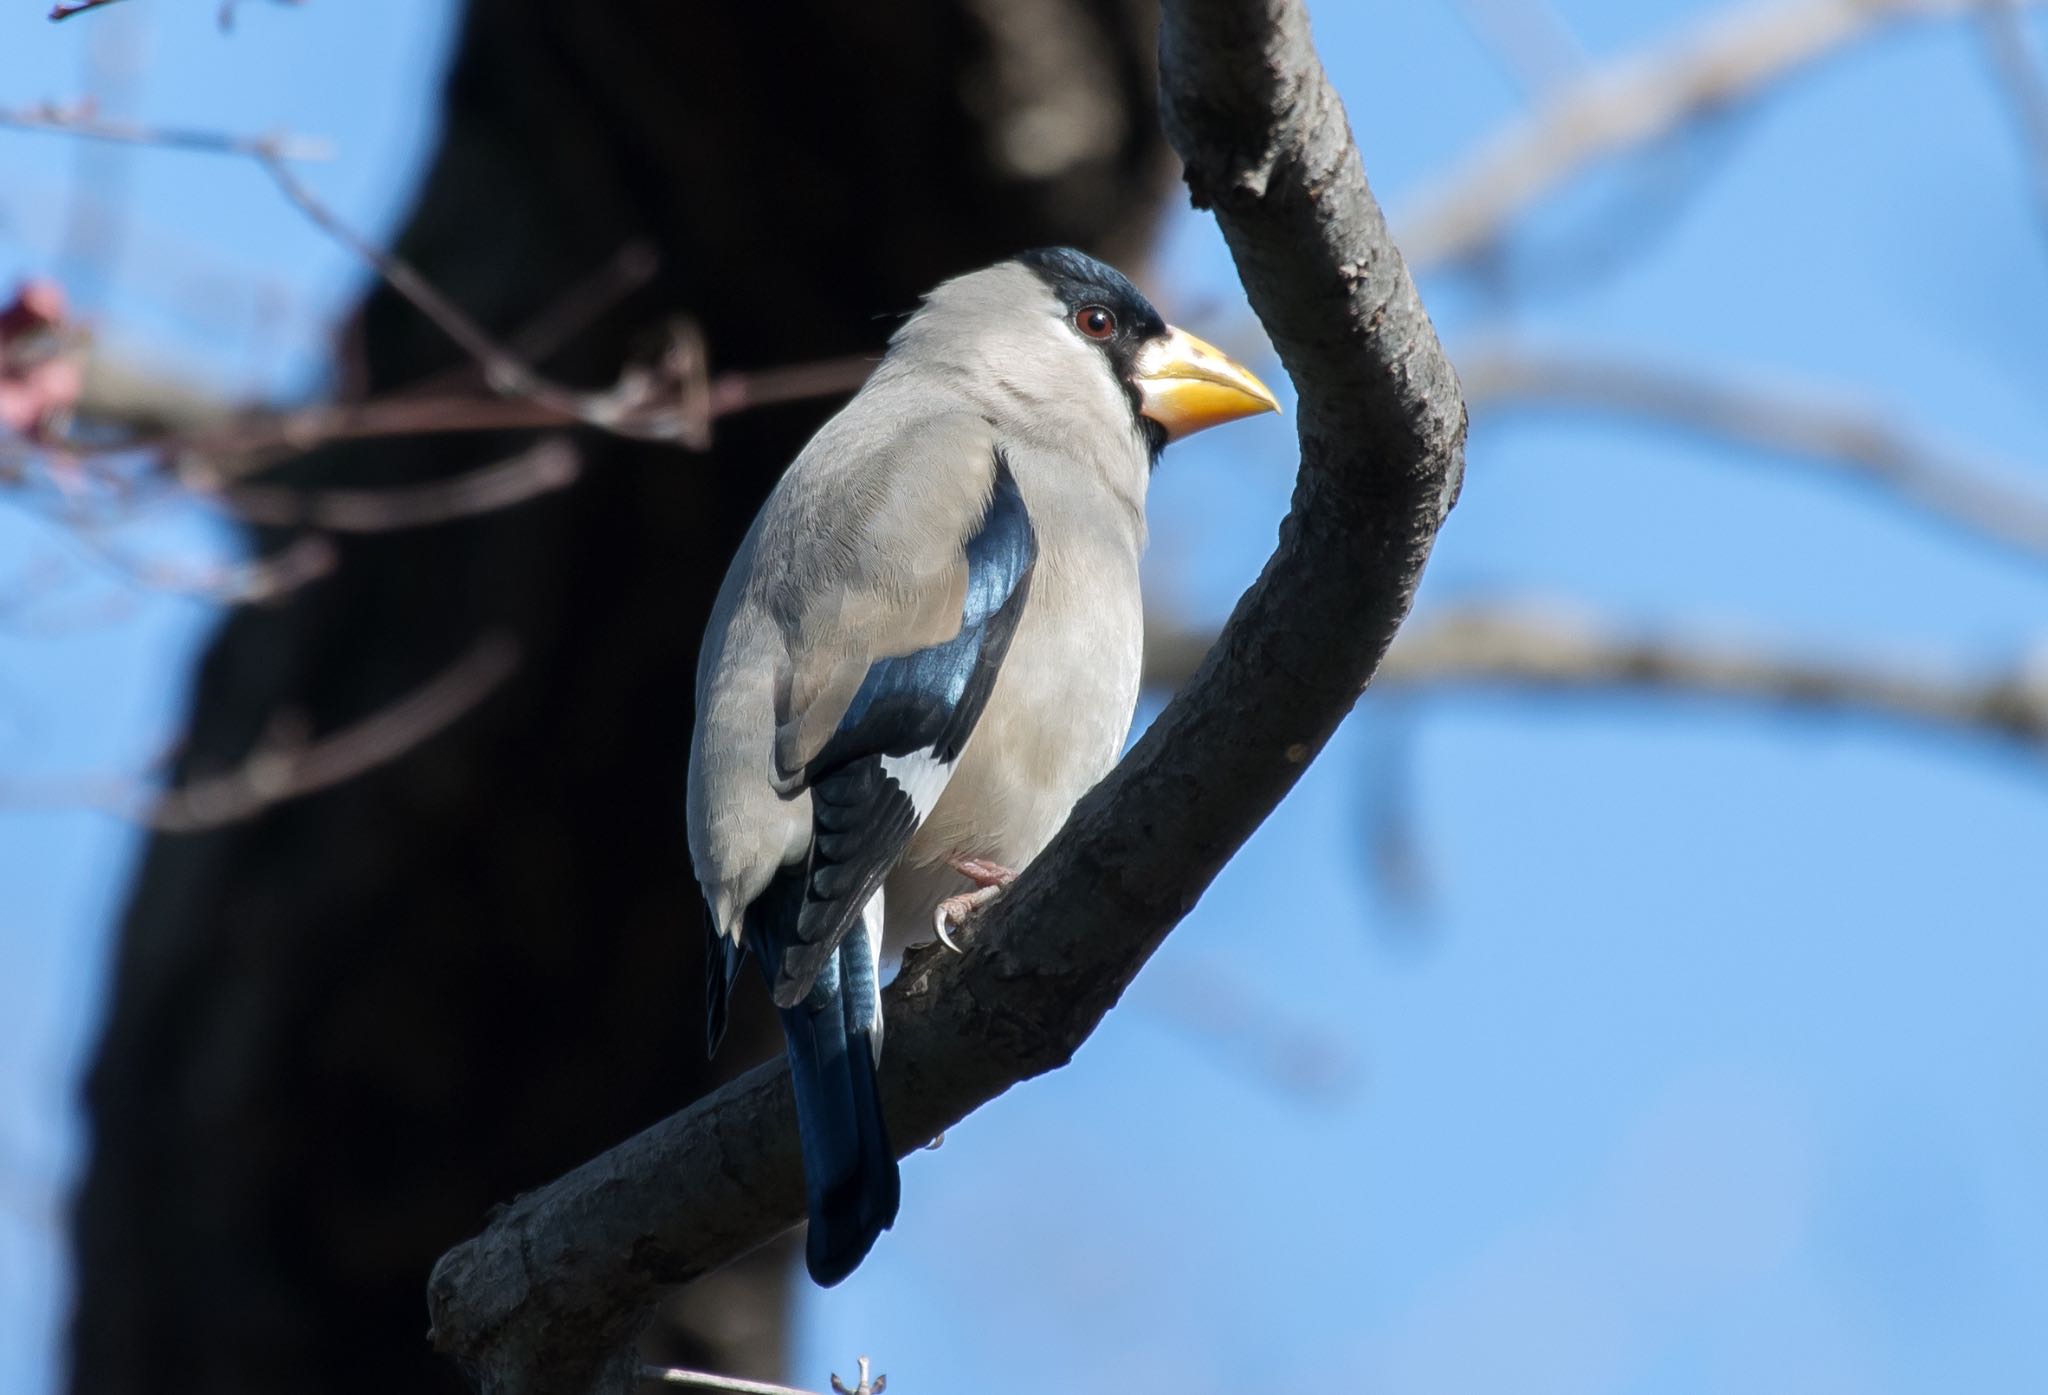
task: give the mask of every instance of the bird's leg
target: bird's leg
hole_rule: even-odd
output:
[[[963,926],[968,916],[997,898],[1018,875],[1014,870],[984,858],[956,855],[947,859],[947,864],[975,884],[976,890],[946,898],[939,903],[934,916],[935,931],[940,942],[957,953],[962,951],[952,936],[952,930]]]
[[[988,859],[963,855],[956,855],[946,859],[949,866],[975,883],[978,888],[1005,888],[1019,876],[1016,871]]]

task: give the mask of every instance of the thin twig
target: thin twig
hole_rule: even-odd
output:
[[[329,236],[358,257],[483,368],[487,385],[500,395],[524,399],[568,419],[632,438],[675,442],[696,450],[708,449],[713,412],[709,401],[705,347],[693,322],[672,325],[669,351],[659,373],[628,369],[611,388],[594,392],[579,391],[547,379],[496,339],[407,261],[367,240],[313,194],[282,159],[258,149],[250,152],[288,199]]]
[[[2044,74],[2024,22],[2021,0],[1981,0],[1980,17],[1993,70],[2007,99],[2028,169],[2038,215],[2048,227],[2048,76]]]
[[[2025,473],[2016,465],[1989,461],[1930,441],[1891,421],[1877,407],[1844,402],[1823,390],[1770,388],[1722,380],[1705,373],[1652,365],[1636,357],[1491,346],[1460,356],[1461,380],[1472,408],[1536,405],[1621,413],[1784,454],[1841,471],[1910,505],[1918,514],[2023,555],[2035,562],[2048,562],[2048,497],[1999,482]]]
[[[319,535],[311,534],[294,539],[273,553],[239,562],[193,566],[159,562],[137,565],[112,553],[105,554],[114,565],[128,570],[133,580],[152,591],[165,592],[223,605],[265,604],[281,600],[284,596],[332,572],[339,559],[333,542]]]
[[[324,139],[284,135],[248,136],[201,129],[158,126],[100,118],[89,101],[67,106],[51,102],[25,108],[0,108],[0,127],[62,134],[85,139],[278,161],[319,161],[333,158],[334,146]],[[114,0],[96,0],[96,4],[107,4]]]
[[[403,393],[366,402],[325,405],[250,416],[216,427],[122,443],[108,451],[123,454],[138,451],[169,456],[202,456],[216,475],[238,479],[286,456],[300,454],[320,445],[376,438],[517,430],[576,425],[574,418],[538,402],[473,395],[414,396]]]
[[[381,248],[356,231],[321,200],[275,155],[259,147],[245,152],[267,172],[284,196],[321,230],[373,270],[483,368],[489,385],[504,395],[527,398],[573,418],[612,429],[622,429],[626,414],[603,394],[584,394],[545,380],[499,342],[406,260]]]
[[[331,574],[339,559],[333,541],[316,533],[299,537],[273,552],[241,561],[194,564],[164,561],[138,561],[104,539],[98,524],[84,519],[59,515],[48,520],[56,526],[57,536],[84,557],[119,580],[152,591],[220,605],[264,604],[277,601],[311,582]]]
[[[650,243],[636,239],[623,244],[609,261],[556,296],[544,309],[507,340],[511,350],[529,362],[541,362],[568,343],[600,317],[651,281],[661,267],[657,252]]]
[[[45,107],[26,112],[0,111],[0,125],[235,155],[254,161],[308,220],[362,262],[483,368],[487,385],[499,395],[527,399],[565,418],[632,438],[677,442],[698,450],[708,447],[710,431],[703,349],[692,324],[677,324],[660,372],[629,368],[610,389],[586,392],[551,381],[498,340],[406,260],[372,243],[325,203],[293,171],[288,162],[304,153],[282,137],[242,137],[206,132],[177,131],[98,121],[89,108]]]
[[[303,489],[286,486],[224,485],[194,470],[180,476],[196,492],[218,498],[227,509],[246,522],[270,526],[306,525],[328,531],[355,533],[386,532],[434,525],[493,512],[566,487],[578,479],[582,465],[576,449],[564,438],[549,438],[510,458],[445,480],[414,485],[364,489]]]
[[[1459,0],[1456,8],[1467,25],[1495,57],[1503,69],[1530,95],[1545,94],[1584,74],[1591,65],[1586,50],[1550,0]]]
[[[1472,259],[1496,243],[1518,216],[1577,174],[1600,161],[1640,149],[1741,101],[1754,99],[1797,73],[1896,22],[1962,15],[1985,0],[1758,0],[1735,9],[1717,11],[1674,40],[1595,70],[1487,140],[1420,195],[1400,225],[1400,241],[1411,267],[1424,268]]]
[[[205,459],[202,475],[239,479],[283,455],[298,454],[322,444],[387,437],[520,430],[577,425],[580,419],[557,405],[521,398],[502,398],[463,394],[421,395],[402,392],[371,401],[256,414],[214,426],[121,441],[91,449],[69,448],[79,458],[144,454]],[[701,391],[701,414],[707,423],[764,407],[847,394],[857,389],[872,371],[876,359],[866,355],[851,355],[804,364],[755,371],[731,370],[711,376]],[[0,444],[0,453],[16,457],[34,453],[34,443]]]
[[[117,2],[117,0],[60,0],[49,12],[48,19],[53,22],[61,21],[82,13],[102,8]]]
[[[237,768],[156,794],[134,780],[100,778],[0,785],[0,804],[15,808],[65,806],[98,808],[172,834],[201,831],[248,819],[275,805],[333,787],[404,756],[475,708],[516,670],[519,648],[509,635],[494,633],[481,638],[465,655],[420,689],[362,720],[318,739],[305,740],[296,721],[281,718]]]
[[[274,413],[258,413],[218,425],[121,441],[87,449],[69,444],[66,449],[76,459],[146,455],[204,460],[203,466],[180,466],[199,480],[242,478],[281,458],[325,444],[387,437],[525,430],[578,425],[580,419],[556,405],[520,398],[483,397],[472,394],[420,395],[402,392],[367,402],[318,406]],[[851,355],[812,363],[754,371],[732,370],[711,376],[701,392],[701,415],[706,423],[769,406],[844,395],[856,390],[874,369],[873,356]],[[0,442],[0,457],[14,461],[33,457],[42,447],[32,442]]]

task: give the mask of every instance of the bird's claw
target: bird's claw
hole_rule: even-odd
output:
[[[956,928],[963,928],[967,917],[993,900],[1017,878],[1017,872],[990,859],[957,853],[946,859],[947,865],[974,884],[975,890],[944,898],[934,912],[934,929],[939,942],[955,953],[964,952],[952,933]]]
[[[956,927],[964,927],[966,918],[999,896],[1005,884],[991,883],[980,886],[976,890],[946,898],[940,902],[934,914],[934,927],[938,940],[956,954],[964,951],[953,938],[951,932]]]
[[[955,941],[950,932],[950,926],[953,910],[953,902],[962,898],[950,898],[941,902],[935,913],[934,926],[937,940],[949,950],[957,954],[964,952],[959,944]]]
[[[851,1388],[845,1385],[835,1372],[831,1376],[831,1386],[836,1395],[881,1395],[886,1388],[886,1376],[877,1374],[870,1378],[870,1359],[861,1355],[857,1360],[859,1375],[857,1384]]]

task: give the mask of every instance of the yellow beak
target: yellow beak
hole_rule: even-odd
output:
[[[1170,441],[1238,418],[1281,409],[1275,397],[1253,374],[1213,346],[1185,331],[1171,326],[1164,335],[1145,343],[1134,360],[1142,415],[1161,425]]]

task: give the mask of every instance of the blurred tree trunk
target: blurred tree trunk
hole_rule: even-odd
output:
[[[199,667],[181,776],[233,768],[282,712],[302,713],[317,733],[364,717],[433,678],[489,629],[515,636],[523,667],[482,706],[391,766],[218,832],[155,839],[122,928],[107,1024],[87,1090],[95,1148],[76,1214],[78,1285],[72,1387],[79,1392],[418,1391],[459,1385],[425,1348],[423,1288],[430,1262],[504,1201],[672,1110],[773,1047],[768,1013],[741,1014],[714,1074],[702,1050],[701,914],[681,828],[695,643],[725,561],[766,489],[831,403],[728,419],[709,457],[582,433],[583,481],[568,493],[443,528],[345,539],[341,570],[276,607],[235,611]],[[1128,261],[1140,252],[1169,172],[1153,113],[1150,9],[1138,0],[913,0],[887,5],[475,2],[458,39],[439,150],[399,245],[441,287],[500,335],[531,323],[636,239],[658,252],[660,272],[547,362],[558,377],[603,386],[672,313],[697,317],[719,367],[769,366],[879,347],[892,320],[939,277],[1038,242],[1074,242]],[[772,1252],[689,1292],[650,1342],[666,1358],[771,1376],[784,1343],[787,1260]],[[516,439],[436,438],[330,447],[295,463],[288,478],[362,486],[439,477],[507,455]],[[383,393],[461,365],[457,353],[409,307],[378,291],[360,312],[352,388]]]

